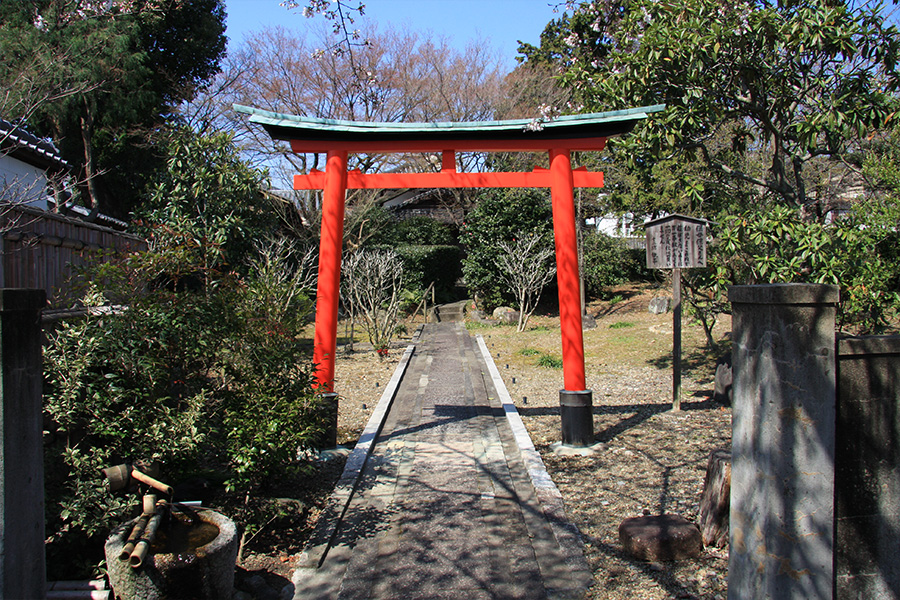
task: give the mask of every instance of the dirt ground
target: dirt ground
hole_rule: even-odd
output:
[[[625,518],[647,514],[675,513],[696,522],[707,460],[712,449],[730,446],[731,410],[712,401],[715,358],[727,349],[728,316],[723,316],[713,333],[721,345],[716,351],[707,350],[701,327],[683,318],[683,396],[681,412],[672,412],[672,314],[653,315],[646,310],[651,298],[669,291],[646,286],[612,289],[608,300],[591,303],[587,311],[596,318],[597,328],[584,331],[587,385],[593,392],[595,437],[604,447],[591,457],[557,456],[549,447],[561,438],[558,391],[562,386],[561,355],[558,318],[552,315],[534,315],[528,331],[517,333],[514,327],[467,323],[471,335],[482,335],[533,440],[564,499],[567,514],[584,536],[586,557],[593,568],[595,583],[588,598],[601,599],[726,598],[728,549],[707,548],[698,560],[678,563],[645,563],[628,558],[621,550],[617,527]],[[339,472],[340,456],[325,462],[321,472],[312,475],[315,490],[304,498],[305,509],[287,536],[284,528],[261,534],[246,548],[239,581],[258,574],[276,588],[289,580],[295,559],[327,495],[329,479]],[[404,341],[384,360],[365,350],[338,356],[335,385],[340,392],[339,444],[353,445],[397,364]]]
[[[696,523],[707,462],[712,449],[731,446],[731,410],[712,401],[713,377],[718,352],[707,352],[701,326],[683,319],[683,398],[680,412],[672,412],[672,314],[653,315],[646,309],[652,297],[665,291],[645,288],[624,288],[612,294],[615,302],[593,302],[587,311],[596,318],[597,328],[585,331],[586,386],[593,391],[595,437],[604,447],[592,457],[556,456],[549,446],[561,438],[558,389],[562,387],[562,371],[538,365],[541,356],[561,357],[558,318],[534,317],[530,331],[518,333],[512,328],[471,329],[484,336],[510,393],[551,476],[562,494],[568,515],[584,535],[586,557],[593,568],[595,582],[590,599],[726,598],[728,550],[707,548],[699,560],[676,563],[645,563],[628,558],[621,550],[617,527],[625,518],[649,514],[676,513]],[[731,327],[727,315],[714,331],[720,340]]]

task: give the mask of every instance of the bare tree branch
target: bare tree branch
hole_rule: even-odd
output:
[[[343,260],[341,294],[343,302],[353,316],[360,315],[369,340],[377,351],[387,350],[399,320],[400,298],[403,282],[403,266],[399,257],[393,250],[381,251],[358,250],[346,253]]]
[[[498,252],[495,261],[500,270],[501,276],[515,294],[519,305],[519,316],[517,331],[524,331],[530,318],[537,306],[543,288],[553,279],[557,269],[551,259],[555,253],[553,247],[544,236],[520,233],[512,242],[503,241],[498,243]]]

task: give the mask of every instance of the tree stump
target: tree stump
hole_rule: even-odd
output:
[[[718,365],[715,372],[713,400],[727,406],[731,406],[733,401],[733,371],[730,365],[723,363]]]
[[[722,448],[712,452],[709,458],[700,505],[699,522],[702,539],[704,546],[724,547],[728,543],[729,527],[731,469],[731,452]]]

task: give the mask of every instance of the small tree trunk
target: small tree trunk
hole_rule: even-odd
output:
[[[729,533],[730,489],[731,469],[731,453],[723,448],[712,452],[709,458],[700,505],[699,522],[703,542],[705,546],[723,547],[727,544]]]
[[[349,352],[352,353],[354,352],[355,335],[355,312],[351,311],[350,313],[349,328],[350,333],[349,336]]]
[[[526,298],[523,290],[519,295],[519,316],[517,328],[517,332],[521,332],[524,331],[528,320],[526,310],[527,312],[528,307],[526,304]]]
[[[718,317],[714,313],[712,316],[702,313],[699,319],[703,328],[707,344],[707,348],[711,351],[715,351],[717,346],[713,336],[713,331]]]
[[[94,161],[92,141],[93,116],[88,108],[86,115],[81,118],[81,128],[85,159],[85,180],[86,187],[91,204],[91,210],[85,220],[91,222],[95,221],[99,213],[99,200],[95,184],[96,173],[94,167]]]

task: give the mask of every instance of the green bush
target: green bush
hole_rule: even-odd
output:
[[[724,218],[718,241],[710,254],[713,264],[715,284],[708,293],[722,301],[727,285],[792,282],[821,283],[839,285],[841,289],[838,317],[840,329],[862,333],[882,332],[900,312],[900,258],[897,251],[900,240],[896,225],[900,211],[892,200],[869,199],[855,203],[850,213],[829,224],[798,218],[797,209],[779,206],[751,210],[743,214]]]
[[[503,281],[495,258],[497,254],[497,244],[504,241],[511,242],[518,236],[525,235],[541,236],[551,244],[553,239],[552,224],[552,211],[547,190],[521,189],[506,190],[492,190],[484,194],[473,211],[469,213],[461,231],[461,241],[464,245],[467,253],[463,263],[463,274],[470,293],[477,295],[480,309],[489,312],[498,306],[516,301],[511,291]]]
[[[92,286],[84,301],[89,306],[108,306],[108,297],[127,306],[108,314],[65,323],[50,336],[45,351],[45,409],[51,436],[46,448],[48,556],[72,552],[90,561],[86,548],[102,548],[102,540],[113,525],[125,519],[129,504],[107,492],[99,476],[99,468],[140,459],[161,462],[164,480],[172,483],[201,470],[224,471],[228,488],[246,494],[257,490],[270,476],[296,465],[297,447],[311,443],[322,428],[318,397],[313,393],[309,358],[300,348],[296,333],[311,303],[292,287],[291,279],[273,279],[266,269],[285,270],[288,265],[278,261],[256,261],[245,279],[204,268],[197,262],[214,251],[191,237],[174,235],[173,239],[151,243],[152,250],[102,265],[91,279],[105,282],[107,294]],[[198,285],[187,289],[178,284],[189,274]]]
[[[191,295],[170,298],[170,302],[137,303],[118,314],[64,323],[50,339],[44,355],[46,380],[45,409],[52,422],[52,443],[46,454],[52,460],[48,473],[48,513],[53,523],[47,530],[52,542],[72,529],[79,529],[88,535],[100,534],[122,515],[122,506],[102,488],[98,469],[132,459],[160,460],[175,469],[196,459],[199,445],[206,437],[201,418],[211,395],[208,379],[215,348],[220,309]],[[101,306],[106,300],[95,289],[85,298],[88,306]]]
[[[583,275],[587,297],[597,297],[601,296],[605,288],[629,281],[643,280],[647,278],[647,271],[645,265],[644,251],[640,249],[629,249],[622,239],[614,238],[604,234],[591,232],[584,235],[582,244],[583,252]]]
[[[238,293],[231,295],[234,313],[237,317],[220,364],[226,378],[222,396],[224,438],[216,441],[226,447],[231,473],[226,485],[230,490],[249,491],[257,488],[280,471],[294,466],[298,448],[313,444],[323,429],[320,398],[312,392],[312,363],[297,339],[312,308],[312,302],[302,293],[304,274],[295,259],[297,250],[277,240],[257,247],[258,256],[250,262],[250,271]]]
[[[444,245],[423,246],[409,245],[404,245],[394,248],[403,262],[404,284],[407,289],[414,290],[425,290],[434,281],[436,296],[439,302],[444,302],[454,300],[454,291],[457,281],[462,275],[462,251],[459,247]]]

